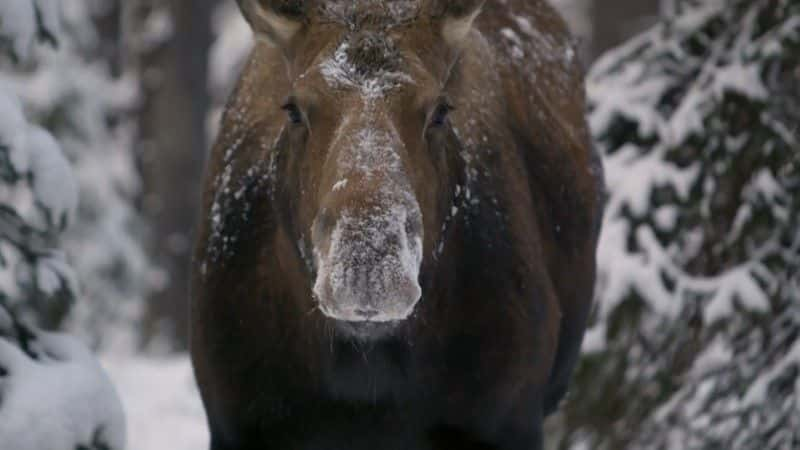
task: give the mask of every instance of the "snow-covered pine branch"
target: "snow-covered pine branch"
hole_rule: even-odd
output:
[[[32,330],[15,321],[0,306],[0,330],[15,329],[18,336],[24,336],[23,342],[16,342],[11,336],[0,334],[0,440],[4,449],[25,450],[121,450],[125,448],[125,422],[121,403],[108,377],[86,346],[70,336]]]
[[[124,276],[144,272],[144,259],[130,231],[132,213],[130,197],[137,187],[129,146],[129,135],[111,126],[117,112],[134,101],[136,93],[110,78],[105,67],[89,58],[86,50],[97,41],[88,4],[81,0],[8,0],[0,2],[0,447],[18,450],[121,450],[125,444],[125,419],[115,390],[87,347],[68,336],[40,331],[37,327],[58,328],[76,304],[85,304],[86,294],[95,305],[121,300]],[[142,283],[136,279],[134,291],[140,293]],[[78,320],[81,327],[90,323]]]
[[[7,81],[5,74],[0,74],[0,271],[0,306],[29,320],[47,323],[60,321],[77,295],[76,278],[59,245],[64,231],[74,220],[78,202],[78,189],[72,169],[60,145],[48,131],[28,121],[25,116],[16,85]],[[41,12],[39,4],[26,1],[5,3],[0,12],[0,26],[14,22],[14,27],[0,29],[0,34],[8,43],[7,54],[18,60],[28,60],[31,53],[32,37],[44,35],[41,21],[36,17],[52,17],[54,13]]]
[[[676,2],[676,15],[600,59],[592,71],[589,83],[592,130],[605,158],[610,197],[599,252],[600,269],[596,318],[584,344],[586,355],[565,415],[568,448],[615,449],[693,449],[726,448],[763,450],[800,447],[800,162],[800,2],[789,0],[704,0]]]
[[[61,19],[57,29],[58,46],[41,45],[31,48],[29,63],[0,70],[0,84],[18,96],[29,119],[47,128],[59,145],[74,173],[75,193],[81,200],[72,212],[73,224],[60,235],[61,248],[67,255],[81,287],[81,302],[75,302],[68,315],[53,316],[45,326],[63,325],[72,331],[92,340],[93,345],[110,345],[109,341],[117,339],[119,329],[129,329],[126,334],[132,334],[144,298],[152,284],[154,271],[141,246],[142,222],[133,204],[141,187],[133,151],[136,128],[130,116],[139,103],[138,80],[124,72],[121,77],[112,77],[109,62],[100,57],[104,43],[94,22],[105,12],[108,1],[60,0],[55,3],[56,17]]]

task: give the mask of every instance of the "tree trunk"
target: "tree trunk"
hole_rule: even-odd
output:
[[[154,234],[149,241],[151,254],[164,271],[163,288],[153,294],[147,304],[143,334],[145,345],[156,335],[171,338],[175,349],[184,349],[188,342],[188,285],[191,233],[199,208],[201,178],[208,146],[205,131],[205,115],[210,103],[207,87],[208,51],[212,41],[211,15],[218,0],[141,0],[134,14],[142,29],[152,15],[164,10],[170,14],[173,23],[171,37],[156,48],[145,49],[138,57],[145,93],[145,102],[141,110],[140,125],[141,140],[140,157],[144,185],[143,210]]]

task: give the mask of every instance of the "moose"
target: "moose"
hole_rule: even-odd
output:
[[[583,76],[565,23],[545,0],[237,0],[257,42],[223,115],[220,134],[210,159],[193,265],[191,313],[191,348],[193,364],[209,422],[212,450],[431,450],[460,449],[534,450],[543,448],[542,422],[564,396],[578,356],[592,303],[603,186],[602,166],[592,147],[585,117]]]

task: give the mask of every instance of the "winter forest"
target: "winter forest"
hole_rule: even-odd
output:
[[[800,0],[550,0],[567,20],[586,73],[587,115],[594,143],[602,155],[606,176],[606,207],[597,257],[598,272],[594,306],[569,395],[544,426],[548,450],[682,449],[790,450],[800,448]],[[253,46],[253,35],[233,0],[0,0],[0,450],[192,450],[209,448],[206,420],[187,353],[190,256],[206,158],[218,131],[222,109]]]

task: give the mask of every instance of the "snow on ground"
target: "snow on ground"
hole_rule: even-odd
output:
[[[0,338],[0,365],[2,373],[0,377],[0,447],[4,450],[60,450],[90,445],[94,448],[122,449],[125,438],[125,427],[122,408],[108,379],[97,364],[88,348],[75,339],[68,336],[49,333],[37,333],[35,341],[28,343],[38,358],[35,359],[4,338]],[[10,318],[0,310],[0,321],[8,323]]]
[[[205,416],[196,386],[189,359],[187,355],[164,358],[144,356],[125,356],[103,355],[100,359],[116,387],[121,398],[127,418],[128,450],[204,450],[208,448],[208,434]]]

